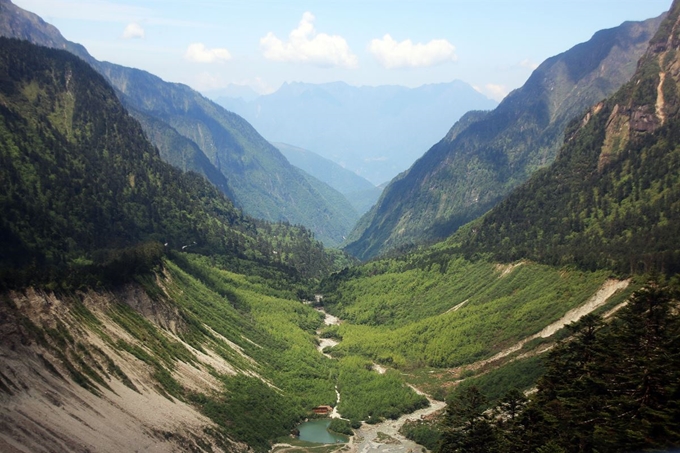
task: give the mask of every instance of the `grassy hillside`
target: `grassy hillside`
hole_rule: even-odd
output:
[[[584,272],[568,268],[554,268],[525,261],[504,265],[482,260],[470,261],[450,253],[451,249],[443,245],[419,252],[401,258],[378,260],[324,279],[324,304],[328,311],[346,321],[339,326],[327,328],[327,334],[343,339],[333,350],[334,355],[359,354],[383,364],[407,369],[424,367],[449,368],[472,363],[489,357],[540,331],[546,326],[556,321],[571,309],[582,305],[596,293],[609,277],[609,271]]]

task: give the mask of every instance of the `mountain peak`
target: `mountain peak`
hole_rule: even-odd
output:
[[[470,229],[462,247],[469,253],[492,252],[497,259],[511,261],[519,257],[545,263],[576,266],[589,269],[606,268],[629,274],[655,272],[674,274],[680,269],[680,236],[678,232],[678,207],[680,203],[680,66],[680,1],[675,1],[642,55],[631,78],[607,100],[596,104],[577,122],[572,122],[566,134],[567,138],[554,164],[545,171],[536,173]]]

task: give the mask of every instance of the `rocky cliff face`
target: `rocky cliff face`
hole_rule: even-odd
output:
[[[612,157],[622,151],[634,136],[655,131],[665,124],[669,118],[677,114],[679,105],[678,94],[678,82],[680,78],[680,64],[677,53],[680,42],[677,22],[671,21],[675,11],[671,11],[671,19],[664,24],[667,29],[661,30],[651,43],[647,51],[638,64],[638,70],[632,81],[635,87],[627,98],[622,98],[615,103],[606,125],[606,133],[599,160],[599,169],[603,170]]]

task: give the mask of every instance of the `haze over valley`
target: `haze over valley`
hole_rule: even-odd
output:
[[[497,104],[460,80],[447,83],[434,84],[413,88],[395,86],[355,87],[342,83],[314,84],[295,83],[285,84],[274,93],[258,97],[250,102],[239,99],[221,97],[216,100],[220,105],[242,116],[269,140],[291,144],[316,152],[367,179],[377,186],[387,182],[410,166],[425,150],[438,141],[463,114],[471,110],[492,110]]]
[[[0,452],[406,452],[571,452],[672,451],[680,445],[680,0],[637,2],[412,2],[319,3],[95,1],[0,0]]]

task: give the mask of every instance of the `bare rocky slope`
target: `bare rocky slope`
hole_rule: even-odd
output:
[[[235,368],[207,346],[202,352],[194,349],[178,336],[185,327],[177,310],[167,303],[151,300],[139,285],[129,285],[116,292],[85,291],[63,296],[31,289],[4,293],[0,311],[0,355],[3,365],[0,375],[0,449],[5,452],[90,452],[152,451],[165,452],[200,451],[209,445],[212,451],[246,451],[249,447],[209,434],[216,425],[194,407],[170,395],[156,384],[153,375],[158,371],[139,351],[155,356],[148,345],[131,335],[124,325],[114,319],[119,306],[133,307],[155,326],[154,330],[164,339],[186,349],[191,361],[174,360],[172,376],[179,383],[197,391],[214,392],[221,386],[215,375],[236,373]]]

